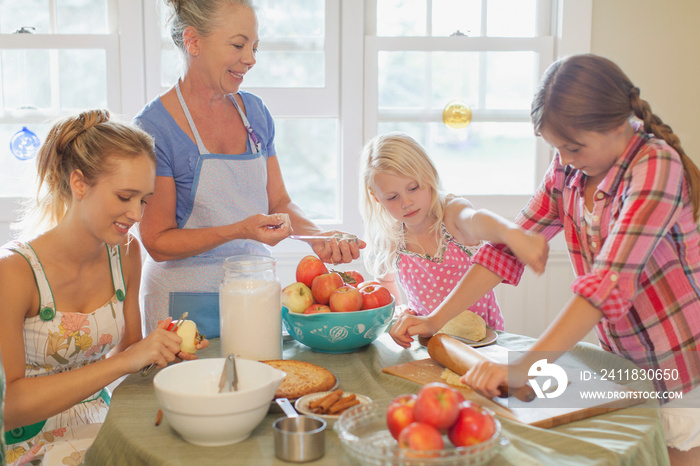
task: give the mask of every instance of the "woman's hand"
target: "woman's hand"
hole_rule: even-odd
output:
[[[132,345],[123,352],[124,356],[128,358],[128,369],[129,373],[134,373],[151,364],[154,364],[160,368],[166,367],[169,362],[177,361],[180,348],[181,338],[174,332],[167,331],[167,329],[172,320],[171,317],[159,322],[157,329],[155,329],[143,339]]]
[[[360,257],[360,249],[366,248],[366,243],[359,239],[355,241],[342,240],[338,241],[336,237],[329,240],[323,239],[324,241],[310,240],[310,244],[314,252],[322,261],[336,265],[342,263],[349,263]],[[337,235],[344,235],[345,233],[337,231],[331,231],[322,233],[317,236],[323,237]]]
[[[544,272],[548,256],[549,248],[546,238],[542,234],[525,231],[517,228],[512,230],[507,242],[507,245],[515,255],[519,261],[526,265],[531,267],[536,274],[540,275]]]
[[[430,317],[424,316],[417,316],[410,312],[403,312],[389,331],[390,335],[399,346],[408,349],[413,341],[413,336],[417,335],[421,337],[431,337],[440,328],[435,328]]]
[[[182,360],[192,360],[199,359],[195,353],[191,353],[180,351],[177,355],[178,358]],[[197,351],[208,347],[210,343],[208,339],[202,339],[196,346]]]
[[[288,214],[282,213],[270,214],[272,215],[256,214],[251,216],[239,222],[246,232],[245,237],[273,246],[289,236],[292,232],[291,222]]]

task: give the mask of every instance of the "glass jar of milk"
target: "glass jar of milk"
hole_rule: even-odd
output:
[[[276,273],[276,261],[273,257],[252,255],[229,256],[224,262],[224,277],[219,289],[220,315],[220,334],[221,352],[223,357],[232,354],[246,359],[259,360],[282,359],[281,286]]]

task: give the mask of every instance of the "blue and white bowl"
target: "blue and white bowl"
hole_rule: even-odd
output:
[[[286,306],[282,306],[282,317],[284,325],[290,335],[299,342],[317,351],[331,353],[345,353],[355,351],[368,345],[384,332],[389,325],[394,314],[395,300],[389,304],[378,308],[353,312],[340,312],[318,313],[309,315],[290,312]]]

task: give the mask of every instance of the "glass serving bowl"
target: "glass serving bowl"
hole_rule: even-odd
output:
[[[384,400],[354,407],[344,412],[335,424],[334,429],[338,435],[344,448],[356,464],[361,465],[401,466],[464,465],[484,465],[490,462],[509,441],[502,433],[500,422],[496,419],[496,430],[493,436],[485,442],[466,447],[451,447],[450,441],[445,438],[446,449],[442,450],[418,451],[398,448],[398,444],[387,429],[386,420],[386,411],[391,400]]]

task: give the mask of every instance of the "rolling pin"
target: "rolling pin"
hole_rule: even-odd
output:
[[[449,335],[441,333],[432,336],[427,343],[428,353],[432,359],[461,376],[465,374],[470,368],[480,362],[488,359],[476,350],[452,337]],[[500,392],[499,397],[505,398],[511,396],[525,402],[532,401],[536,396],[534,391],[531,386],[527,385],[518,388],[510,389],[506,384],[499,387]]]

